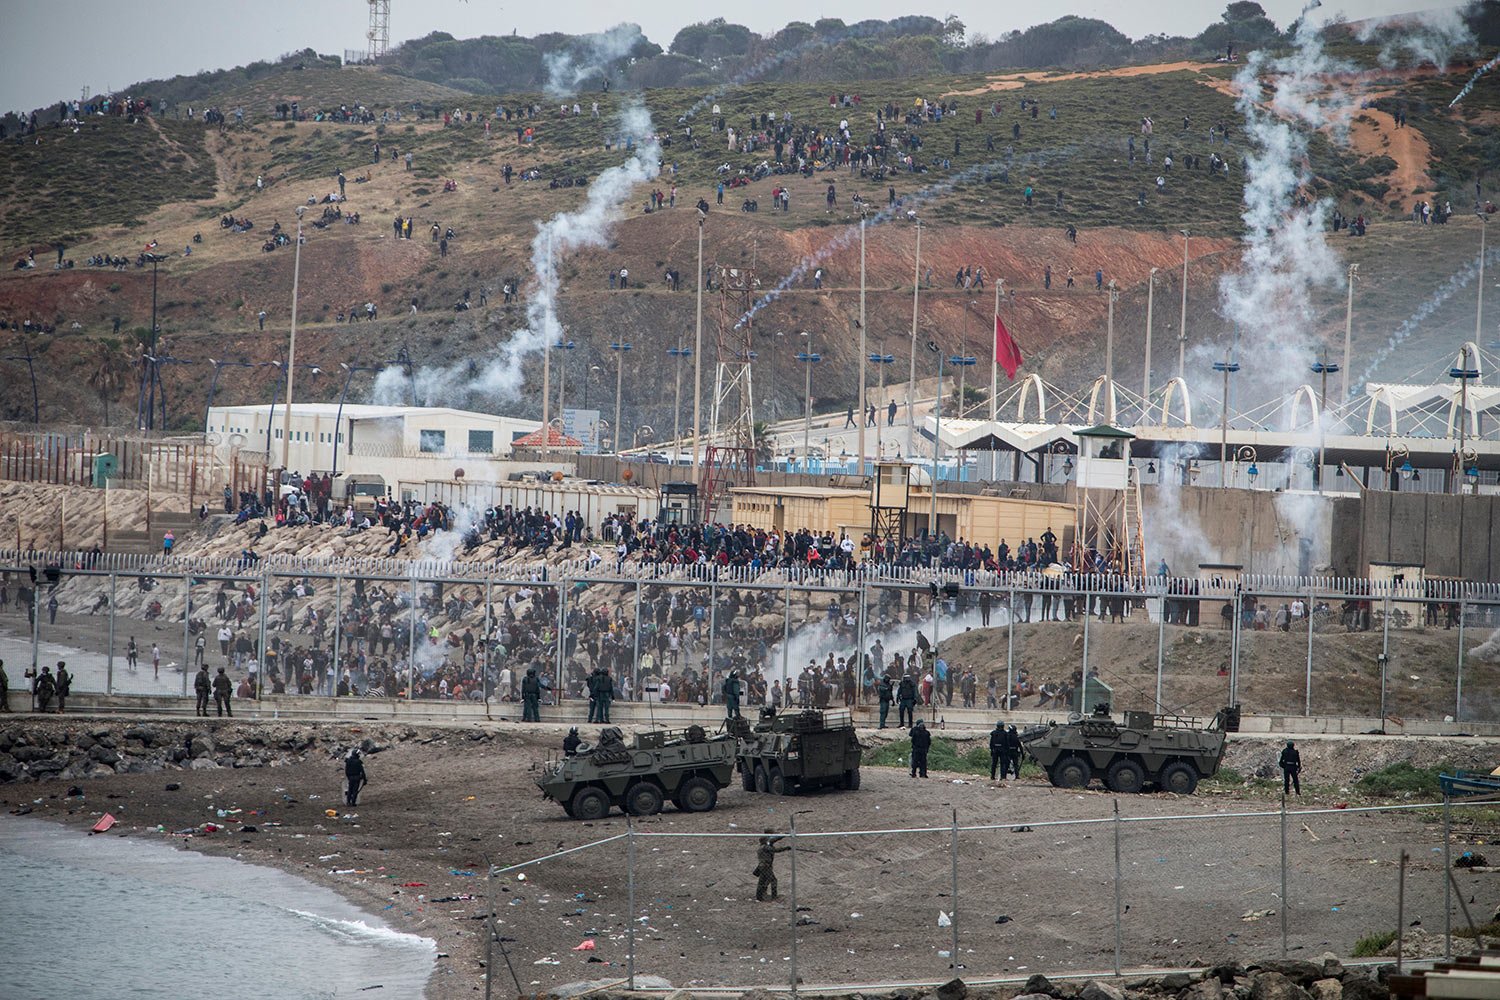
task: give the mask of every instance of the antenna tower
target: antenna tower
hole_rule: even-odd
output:
[[[369,27],[367,31],[368,46],[367,51],[367,60],[373,62],[386,53],[389,46],[389,38],[390,0],[367,0],[369,8]]]
[[[727,494],[730,487],[753,485],[756,453],[752,377],[752,363],[756,356],[753,347],[753,322],[748,315],[761,284],[754,270],[720,265],[714,268],[719,287],[720,305],[716,340],[717,360],[709,442],[706,448],[701,492],[705,521],[714,520],[720,506],[727,504]]]

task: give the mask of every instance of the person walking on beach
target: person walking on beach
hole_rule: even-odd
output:
[[[153,641],[151,652],[153,667],[153,675],[154,679],[159,679],[159,671],[161,655],[159,645]]]
[[[128,669],[132,672],[136,671],[138,664],[138,647],[135,639],[132,635],[128,641],[126,652],[126,657]]]
[[[207,717],[212,684],[208,672],[207,664],[200,664],[199,670],[195,678],[194,685],[196,696],[196,716]]]
[[[359,750],[351,749],[346,757],[345,766],[345,776],[346,780],[345,795],[345,804],[352,807],[357,806],[358,794],[362,787],[367,784],[368,780]]]
[[[230,702],[232,691],[232,684],[223,667],[220,667],[212,685],[217,715],[221,717],[227,715],[232,717],[232,710]]]

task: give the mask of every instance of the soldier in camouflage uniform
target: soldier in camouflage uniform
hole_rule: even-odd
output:
[[[764,836],[760,839],[757,851],[757,864],[752,873],[758,878],[756,894],[756,901],[774,900],[778,898],[778,884],[774,872],[775,854],[789,851],[790,847],[780,847],[774,846],[783,836],[773,836],[773,830],[767,829]]]

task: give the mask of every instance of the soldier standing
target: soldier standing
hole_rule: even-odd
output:
[[[50,711],[51,702],[56,692],[55,679],[51,673],[50,667],[44,666],[40,675],[34,682],[33,692],[38,712],[45,713]]]
[[[1003,745],[1004,749],[1001,764],[1001,776],[1002,780],[1006,777],[1007,771],[1015,778],[1019,778],[1019,764],[1022,747],[1021,741],[1015,726],[1011,724],[1004,735]]]
[[[598,708],[597,712],[598,716],[597,721],[602,724],[610,724],[610,709],[613,696],[613,679],[608,669],[601,666],[598,671],[597,691],[596,698]]]
[[[901,677],[897,693],[898,713],[898,728],[907,728],[912,724],[914,716],[914,709],[917,699],[917,692],[915,679],[909,672]]]
[[[765,829],[766,836],[760,838],[756,856],[757,864],[752,873],[757,877],[756,901],[774,900],[778,898],[778,885],[774,870],[775,855],[790,850],[790,848],[774,846],[783,836],[773,836],[773,830]]]
[[[741,693],[741,685],[738,670],[731,670],[722,685],[722,692],[725,702],[726,718],[736,718],[740,717],[739,705]]]
[[[66,670],[65,661],[58,661],[57,665],[56,686],[56,692],[58,704],[58,713],[62,714],[65,709],[65,702],[70,692],[72,677]]]
[[[211,690],[211,682],[206,664],[201,664],[195,679],[194,684],[196,696],[196,716],[207,717]]]
[[[879,724],[878,728],[883,729],[887,728],[888,713],[893,699],[893,684],[891,678],[887,676],[882,676],[877,687],[879,702]]]
[[[220,667],[212,683],[216,712],[218,716],[232,716],[232,709],[230,703],[232,691],[232,683],[225,672],[225,668]]]
[[[1293,790],[1300,798],[1300,774],[1301,766],[1300,753],[1295,747],[1293,741],[1288,740],[1279,758],[1279,765],[1283,771],[1284,777],[1284,795]]]
[[[528,667],[526,675],[521,684],[521,690],[523,705],[523,722],[540,722],[539,707],[541,688],[535,667]]]
[[[360,790],[368,781],[360,752],[357,748],[352,748],[346,757],[345,768],[346,785],[345,792],[346,806],[357,806],[357,799]]]
[[[920,771],[920,776],[924,779],[928,777],[927,766],[927,760],[932,740],[931,733],[926,729],[924,721],[919,719],[914,722],[911,732],[911,777],[917,777]]]
[[[588,699],[589,709],[587,723],[593,724],[599,721],[600,704],[598,688],[600,669],[596,667],[589,675],[586,680],[586,688],[588,692]]]
[[[1006,762],[1005,735],[1004,723],[998,721],[989,736],[989,747],[991,759],[991,769],[990,780],[995,781],[997,768],[1001,768],[1001,778],[1005,778],[1004,766]]]

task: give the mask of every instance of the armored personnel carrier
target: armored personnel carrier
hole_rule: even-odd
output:
[[[1067,723],[1032,727],[1020,736],[1026,752],[1046,771],[1054,786],[1086,788],[1097,774],[1109,789],[1118,793],[1136,793],[1155,788],[1180,794],[1192,794],[1201,779],[1215,774],[1224,756],[1227,732],[1238,731],[1239,706],[1222,708],[1207,725],[1191,718],[1134,711],[1124,712],[1123,724],[1115,722],[1106,703],[1087,717],[1072,716]]]
[[[759,721],[753,725],[743,716],[730,720],[730,731],[737,739],[736,766],[744,789],[777,794],[794,794],[799,790],[826,786],[855,791],[860,785],[861,747],[849,712],[805,710],[777,714],[773,709],[763,709]]]
[[[654,730],[636,734],[628,746],[619,728],[605,727],[597,744],[581,743],[575,755],[543,762],[535,782],[545,797],[560,803],[571,818],[598,821],[616,807],[637,817],[657,814],[668,799],[680,810],[688,812],[710,811],[716,806],[718,792],[730,783],[735,767],[736,740],[728,734],[710,736],[697,724],[682,730]]]

